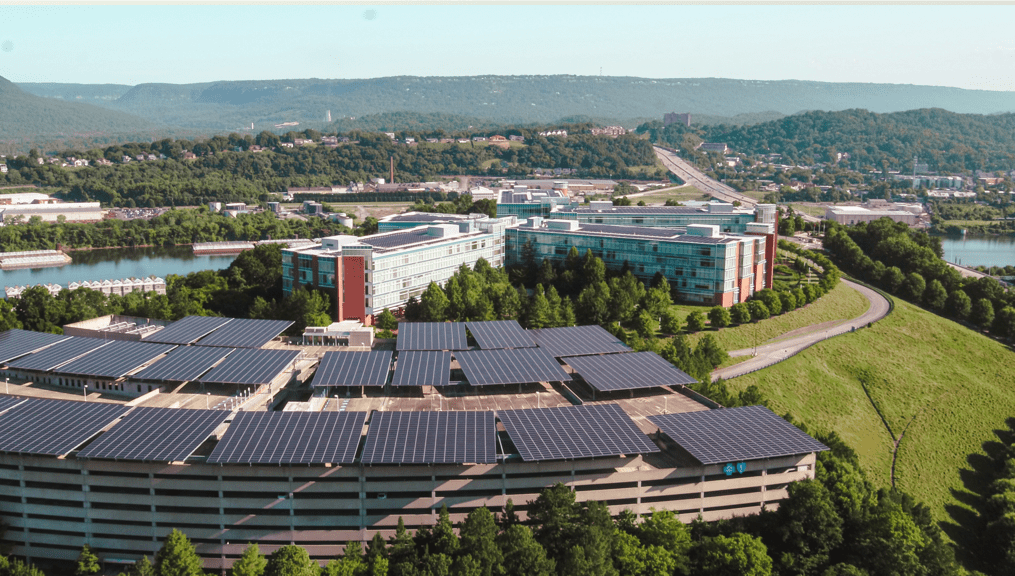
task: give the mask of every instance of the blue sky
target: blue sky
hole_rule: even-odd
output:
[[[1015,37],[996,25],[1015,21],[1015,5],[972,6],[782,5],[435,5],[112,5],[0,5],[0,75],[16,82],[137,83],[294,78],[369,78],[400,75],[443,76],[491,74],[596,74],[658,78],[716,77],[767,80],[787,79],[936,85],[978,89],[1015,90]]]

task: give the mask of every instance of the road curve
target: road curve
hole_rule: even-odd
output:
[[[848,332],[884,318],[890,311],[890,302],[879,293],[864,286],[842,279],[843,284],[860,292],[870,303],[870,307],[864,314],[845,323],[826,330],[821,330],[786,340],[758,346],[754,357],[744,362],[728,367],[715,370],[711,375],[713,380],[718,378],[731,379],[781,362],[820,341]],[[731,357],[748,356],[755,352],[754,348],[745,349],[729,352]]]

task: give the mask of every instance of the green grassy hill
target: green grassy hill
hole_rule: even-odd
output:
[[[1015,354],[1009,348],[971,330],[897,299],[894,313],[870,328],[819,343],[789,360],[753,374],[729,381],[732,389],[741,390],[756,383],[779,413],[789,412],[816,430],[835,430],[859,453],[862,464],[874,482],[883,487],[891,486],[893,454],[896,439],[902,436],[895,464],[895,484],[930,506],[932,513],[954,541],[968,540],[976,491],[983,488],[974,484],[972,467],[985,442],[995,440],[994,430],[1003,429],[1006,418],[1015,416]]]

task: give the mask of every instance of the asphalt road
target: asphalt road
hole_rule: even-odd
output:
[[[654,146],[655,152],[666,168],[672,172],[685,183],[690,184],[714,197],[727,202],[739,201],[743,206],[752,207],[758,203],[751,198],[739,193],[734,189],[707,176],[690,164],[681,159],[675,154],[666,149]]]
[[[713,380],[717,378],[731,379],[780,362],[798,353],[819,341],[863,327],[886,316],[890,309],[889,301],[873,290],[855,283],[842,279],[844,284],[858,291],[870,301],[870,307],[864,314],[845,323],[825,330],[819,330],[793,338],[752,348],[728,352],[731,357],[749,356],[756,353],[754,357],[744,362],[714,371],[711,376]]]

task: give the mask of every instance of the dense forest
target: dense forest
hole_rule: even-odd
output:
[[[773,121],[749,126],[712,125],[687,127],[674,124],[664,127],[661,122],[646,123],[637,128],[640,133],[648,133],[655,142],[681,148],[689,142],[725,142],[736,152],[754,155],[775,153],[781,154],[783,163],[835,163],[839,153],[849,154],[839,162],[856,170],[897,170],[912,174],[914,156],[931,171],[948,173],[979,170],[1008,171],[1015,169],[1015,113],[989,115],[961,114],[935,108],[882,114],[856,109],[834,112],[815,111],[797,114]]]
[[[382,133],[352,133],[355,142],[334,147],[308,146],[249,152],[251,145],[278,146],[280,137],[264,131],[255,138],[233,134],[198,142],[166,139],[147,144],[135,143],[85,151],[65,151],[60,155],[91,159],[104,158],[115,163],[110,166],[91,166],[72,170],[36,162],[37,152],[7,160],[10,173],[0,175],[0,185],[35,184],[65,188],[67,200],[98,201],[110,206],[145,207],[199,205],[212,201],[264,202],[269,194],[283,192],[289,187],[330,186],[388,176],[390,158],[394,158],[397,182],[432,181],[443,175],[468,174],[475,175],[526,176],[536,168],[573,168],[579,177],[646,179],[661,177],[652,148],[646,140],[631,136],[615,138],[578,134],[564,138],[545,138],[526,130],[526,146],[505,148],[470,144],[430,144],[424,141],[412,146],[397,144]],[[135,156],[142,153],[163,154],[167,159],[121,164],[123,155]],[[307,135],[320,137],[320,133],[309,131],[282,136],[289,140]],[[183,160],[184,149],[199,155],[196,159]],[[398,136],[424,138],[426,134],[402,132]]]

